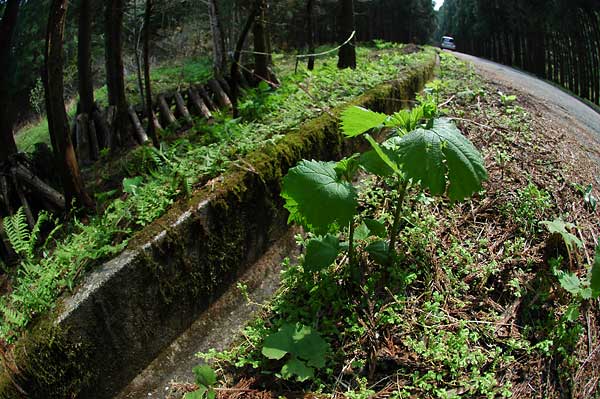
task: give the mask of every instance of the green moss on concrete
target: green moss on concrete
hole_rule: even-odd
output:
[[[94,373],[94,366],[88,362],[89,345],[79,342],[74,343],[65,331],[55,325],[48,318],[39,322],[18,340],[13,349],[14,363],[19,372],[9,377],[5,370],[0,377],[0,398],[7,399],[28,397],[33,398],[75,398]],[[26,397],[20,390],[27,392]]]

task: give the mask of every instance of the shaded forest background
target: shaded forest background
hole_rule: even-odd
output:
[[[437,36],[445,34],[454,36],[459,51],[486,58],[531,72],[540,77],[557,83],[585,99],[600,105],[600,1],[595,0],[446,0],[439,12],[439,24]]]
[[[42,78],[44,63],[44,52],[46,31],[50,0],[24,0],[21,4],[7,71],[10,94],[12,98],[10,114],[14,115],[17,126],[37,115],[45,112]],[[206,2],[185,0],[159,0],[154,2],[150,25],[152,64],[157,65],[167,61],[212,56],[210,21]],[[391,0],[355,1],[357,40],[362,41],[377,39],[402,42],[428,43],[435,28],[435,13],[429,0],[414,0],[398,2]],[[279,51],[307,51],[306,0],[269,1],[267,16],[267,24],[273,48]],[[124,2],[123,17],[123,34],[124,71],[126,76],[138,73],[139,59],[142,55],[142,35],[145,6],[145,0],[130,0]],[[67,100],[76,97],[78,85],[77,66],[78,24],[82,2],[77,0],[68,9],[64,38],[64,64],[65,96]],[[105,9],[103,1],[91,0],[92,57],[93,78],[95,87],[102,86],[106,80],[105,61]],[[319,0],[314,2],[315,28],[315,45],[338,42],[341,14],[338,0]],[[244,24],[251,2],[236,0],[224,0],[218,2],[224,34],[225,49],[230,52],[234,49],[237,37]],[[4,11],[5,3],[0,2],[0,16]]]

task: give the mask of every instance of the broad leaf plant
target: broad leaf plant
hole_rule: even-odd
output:
[[[437,117],[437,106],[430,101],[410,110],[403,110],[391,115],[374,112],[364,108],[353,106],[344,111],[341,116],[341,128],[346,137],[362,136],[371,144],[371,150],[342,160],[336,163],[304,160],[288,172],[283,181],[282,195],[286,202],[285,206],[290,213],[289,222],[295,222],[316,235],[308,242],[303,268],[312,273],[331,265],[342,251],[347,251],[350,265],[355,266],[355,240],[371,236],[378,237],[376,241],[371,241],[364,249],[376,263],[390,265],[394,259],[399,226],[406,195],[411,186],[426,190],[433,196],[446,196],[452,201],[460,201],[481,190],[483,181],[487,179],[487,174],[481,154],[449,119]],[[389,229],[380,221],[370,219],[357,220],[359,205],[357,191],[353,183],[359,169],[386,180],[397,193],[391,200],[395,200],[392,225]],[[371,131],[387,132],[386,138],[381,144],[371,135]],[[341,234],[347,228],[348,242],[341,242]]]

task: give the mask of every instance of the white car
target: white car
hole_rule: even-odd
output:
[[[442,39],[440,46],[441,50],[442,49],[456,50],[456,46],[454,42],[454,38],[447,36],[443,36]]]

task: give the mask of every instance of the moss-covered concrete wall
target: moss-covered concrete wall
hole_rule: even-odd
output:
[[[119,391],[167,345],[184,331],[243,271],[263,254],[269,246],[286,228],[287,215],[280,197],[281,177],[301,159],[335,160],[352,152],[365,143],[344,140],[339,132],[337,116],[347,105],[306,123],[288,134],[275,145],[268,145],[247,157],[244,168],[230,171],[218,181],[195,193],[193,197],[180,202],[169,212],[136,236],[126,251],[87,276],[84,283],[74,295],[64,299],[59,311],[39,322],[16,345],[15,354],[17,371],[0,375],[0,398],[24,397],[17,385],[34,398],[109,398]],[[398,80],[369,91],[351,103],[375,110],[391,112],[406,104],[433,74],[436,58],[432,56],[430,60]]]

